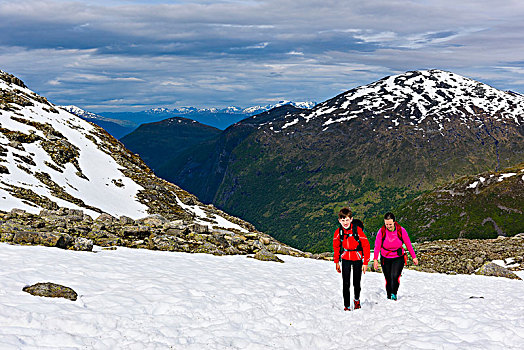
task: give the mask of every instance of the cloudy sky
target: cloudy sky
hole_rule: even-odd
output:
[[[73,104],[94,112],[143,110],[155,107],[195,106],[200,107],[250,106],[284,100],[321,102],[351,88],[372,82],[385,76],[410,70],[436,68],[451,71],[489,84],[500,89],[524,92],[524,2],[516,0],[499,1],[487,0],[396,0],[255,0],[191,1],[97,0],[93,1],[49,0],[0,0],[0,69],[18,76],[33,90],[57,104]]]

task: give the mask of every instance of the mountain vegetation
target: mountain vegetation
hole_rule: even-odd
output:
[[[158,122],[143,124],[138,127],[135,131],[123,137],[120,141],[131,151],[140,154],[141,158],[154,170],[160,169],[167,162],[178,155],[198,144],[205,143],[209,140],[216,139],[221,132],[219,129],[209,126],[201,124],[193,120],[179,117],[174,117]]]
[[[248,119],[251,124],[240,122],[231,126],[220,137],[226,141],[198,146],[162,169],[161,176],[176,174],[171,180],[197,194],[202,199],[251,222],[259,229],[290,245],[315,252],[331,250],[332,231],[337,225],[336,214],[342,206],[349,205],[357,217],[365,220],[368,232],[374,232],[381,224],[381,215],[435,188],[468,175],[503,169],[522,162],[524,151],[524,98],[520,95],[495,89],[487,85],[449,72],[430,70],[409,72],[385,78],[371,84],[350,90],[318,105],[314,109],[292,111],[273,117]],[[474,237],[492,237],[496,230],[494,225],[485,225],[487,229]],[[434,239],[447,236],[436,231],[428,237]],[[489,216],[495,222],[501,218]],[[215,156],[208,156],[211,148]]]
[[[460,238],[495,238],[499,236],[514,236],[524,231],[524,162],[516,166],[505,169],[499,172],[487,172],[476,175],[469,175],[430,191],[402,205],[398,211],[398,220],[409,229],[414,238],[421,241],[426,240]]]

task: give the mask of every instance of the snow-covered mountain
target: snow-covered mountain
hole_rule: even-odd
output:
[[[161,214],[167,218],[190,220],[205,225],[243,230],[250,225],[212,207],[201,204],[196,197],[174,185],[156,177],[137,155],[133,154],[101,128],[55,106],[29,89],[15,77],[0,70],[0,210],[9,211],[15,207],[36,214],[43,209],[56,209],[60,207],[82,210],[93,218],[105,212],[116,217],[125,216],[136,219],[153,214]]]
[[[267,111],[280,106],[289,105],[299,108],[310,109],[314,107],[316,103],[311,101],[297,102],[283,100],[273,104],[259,105],[243,108],[235,106],[230,106],[223,108],[207,108],[185,107],[179,107],[171,109],[163,108],[157,108],[151,109],[147,112],[154,113],[166,113],[179,114],[202,113],[217,113],[244,114],[249,116]]]
[[[398,128],[400,124],[414,126],[413,130],[423,130],[417,126],[427,123],[432,123],[438,130],[442,130],[445,124],[452,121],[465,125],[471,123],[482,125],[482,116],[489,116],[498,122],[512,121],[519,125],[524,124],[524,96],[510,91],[502,91],[480,82],[450,72],[439,70],[422,70],[386,77],[376,82],[353,89],[317,105],[312,109],[297,116],[278,127],[273,125],[272,131],[277,132],[296,124],[303,120],[307,123],[313,120],[320,120],[324,130],[333,124],[346,122],[353,119],[358,119],[363,121],[377,119],[386,120],[388,129]]]
[[[358,215],[366,220],[376,218],[427,191],[463,176],[499,170],[521,163],[524,158],[524,97],[518,94],[499,90],[477,81],[449,72],[438,70],[422,70],[386,77],[370,84],[352,89],[308,109],[286,113],[273,118],[256,118],[258,124],[252,124],[248,134],[242,133],[242,143],[231,138],[247,127],[248,118],[228,128],[229,147],[213,152],[220,156],[214,168],[222,169],[222,179],[213,186],[191,187],[191,191],[199,196],[211,198],[214,204],[253,223],[281,241],[303,249],[329,250],[332,238],[333,212],[348,203]],[[209,183],[205,176],[216,175],[207,159],[198,167],[189,156],[181,174],[192,182],[196,174],[204,174],[199,183]],[[497,225],[504,226],[502,216]],[[177,179],[177,183],[185,183],[185,179]]]
[[[287,105],[305,109],[313,108],[316,104],[315,102],[302,102],[280,101],[275,104],[261,105],[244,108],[234,106],[230,106],[225,108],[198,108],[189,106],[170,109],[166,108],[155,108],[144,111],[136,112],[101,112],[103,116],[86,111],[74,105],[60,107],[70,112],[102,127],[112,135],[118,139],[130,133],[140,125],[159,121],[175,117],[183,117],[198,121],[203,124],[223,129],[241,120],[253,115],[268,111],[274,108]]]

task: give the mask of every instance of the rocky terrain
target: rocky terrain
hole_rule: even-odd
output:
[[[60,208],[56,210],[43,209],[39,214],[32,214],[19,209],[14,209],[9,212],[0,212],[0,241],[16,244],[52,246],[65,249],[91,251],[94,244],[108,248],[120,246],[157,250],[196,253],[207,253],[216,255],[255,254],[255,258],[262,260],[280,260],[273,254],[281,254],[304,257],[323,258],[324,256],[305,253],[280,243],[270,236],[257,231],[243,232],[239,230],[211,229],[207,226],[181,219],[169,220],[158,214],[136,220],[123,216],[117,218],[105,213],[94,219],[79,210]]]
[[[94,244],[109,249],[114,249],[119,246],[156,250],[225,255],[244,254],[260,260],[281,261],[275,254],[281,254],[315,259],[332,260],[333,253],[314,254],[297,250],[277,241],[269,235],[256,231],[247,233],[236,230],[211,229],[207,226],[181,220],[169,220],[159,215],[154,215],[138,220],[123,216],[117,218],[107,214],[102,214],[94,220],[80,210],[61,208],[57,210],[43,210],[38,214],[31,214],[15,208],[10,212],[0,212],[0,241],[13,244],[50,246],[65,249],[91,251]],[[413,243],[420,263],[416,267],[410,259],[406,268],[427,272],[453,274],[471,274],[476,272],[485,264],[497,260],[505,262],[508,269],[513,271],[524,270],[524,233],[510,238],[501,236],[495,239],[463,239],[441,240]],[[373,271],[371,261],[369,270]]]
[[[520,271],[524,270],[524,233],[510,238],[501,236],[495,239],[463,239],[441,240],[418,243],[414,245],[419,262],[419,266],[415,266],[411,261],[409,268],[427,272],[434,272],[452,274],[472,274],[485,264],[495,260],[499,260],[503,261],[508,269],[514,271]]]

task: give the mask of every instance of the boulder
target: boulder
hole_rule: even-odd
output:
[[[36,296],[59,298],[65,298],[74,301],[77,299],[77,293],[72,289],[68,287],[53,283],[49,282],[43,283],[37,283],[31,286],[26,286],[22,289],[23,291]]]
[[[70,245],[71,239],[70,235],[65,235],[57,233],[45,232],[39,232],[34,239],[34,244],[60,248],[65,249]]]
[[[273,261],[283,263],[285,262],[279,258],[274,254],[268,251],[269,250],[262,249],[255,254],[253,258],[258,260],[265,261]]]
[[[145,218],[138,220],[138,222],[142,223],[142,224],[154,227],[161,227],[165,224],[169,223],[169,220],[158,214],[154,214],[156,215],[151,215]]]
[[[521,280],[521,278],[512,272],[507,269],[492,262],[487,262],[475,273],[478,275],[493,276],[500,277],[504,277],[512,279],[516,279]]]
[[[93,241],[89,239],[80,237],[76,237],[73,244],[72,248],[75,250],[80,251],[92,251],[93,247]]]
[[[13,240],[14,243],[19,244],[34,244],[35,240],[37,240],[39,235],[38,232],[28,231],[20,231],[15,233]]]
[[[135,223],[135,222],[132,218],[125,216],[120,216],[119,218],[119,222],[124,225],[131,225]]]
[[[96,219],[96,221],[103,222],[111,223],[115,221],[116,219],[112,216],[111,215],[106,213],[101,213]]]

